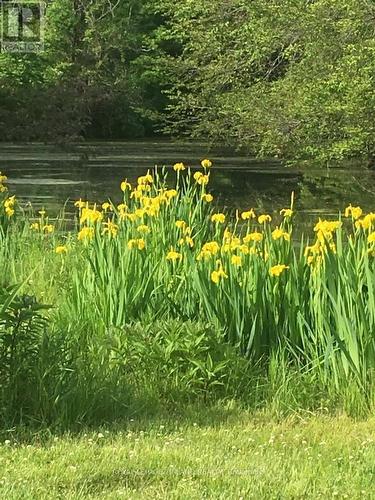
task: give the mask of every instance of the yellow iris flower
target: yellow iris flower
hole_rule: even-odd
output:
[[[127,190],[131,191],[132,187],[130,183],[126,180],[122,181],[120,185],[121,191],[126,192]]]
[[[278,277],[286,270],[290,267],[283,264],[279,264],[270,268],[270,275],[274,277]]]
[[[244,243],[255,242],[261,242],[263,239],[264,238],[262,233],[257,232],[253,232],[246,235],[243,239]]]
[[[88,241],[93,239],[94,237],[94,228],[90,227],[85,227],[81,229],[78,234],[77,237],[79,241]]]
[[[55,253],[58,254],[64,254],[68,252],[68,250],[67,246],[63,245],[59,246],[58,245],[55,249]]]
[[[280,211],[280,215],[281,215],[285,218],[291,218],[293,214],[293,210],[289,208],[285,208]]]
[[[348,218],[348,217],[352,217],[353,220],[355,220],[359,219],[362,215],[363,212],[361,207],[357,206],[358,207],[353,207],[351,204],[347,207],[346,207],[344,215]]]
[[[215,223],[219,223],[222,224],[224,223],[226,218],[225,214],[221,213],[216,213],[211,216],[211,221]]]
[[[241,217],[244,220],[254,219],[256,216],[256,215],[253,209],[251,209],[248,211],[242,212]]]
[[[228,276],[223,269],[221,265],[220,265],[219,269],[216,270],[211,273],[211,279],[213,283],[218,284],[219,284],[221,279],[227,279],[228,277]]]
[[[241,256],[233,255],[231,258],[231,263],[234,265],[239,267],[242,266],[242,258]]]
[[[205,169],[211,168],[212,167],[212,163],[209,159],[205,159],[201,161],[201,166]]]
[[[167,260],[174,262],[178,260],[181,260],[183,256],[182,255],[182,254],[174,250],[172,246],[166,257]]]
[[[178,172],[181,171],[185,170],[186,167],[185,167],[184,163],[175,163],[173,167],[174,171]]]
[[[272,217],[270,215],[266,214],[263,214],[258,217],[258,223],[260,224],[264,224],[272,221]]]
[[[272,233],[272,236],[273,240],[278,240],[282,238],[286,241],[290,241],[290,234],[277,227]]]
[[[127,245],[129,249],[137,248],[139,250],[144,250],[145,246],[145,242],[144,239],[140,238],[142,239],[132,239],[128,241]]]

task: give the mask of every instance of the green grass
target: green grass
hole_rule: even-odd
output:
[[[75,435],[16,437],[10,431],[7,443],[0,444],[0,498],[70,499],[91,498],[187,499],[198,498],[269,499],[328,498],[374,499],[375,449],[375,418],[360,423],[346,417],[296,416],[278,422],[266,414],[250,414],[241,410],[215,408],[195,411],[192,407],[183,417],[172,416],[137,420]]]
[[[133,211],[120,214],[120,207],[112,207],[111,215],[82,206],[79,230],[65,231],[60,217],[53,232],[44,213],[37,223],[16,213],[15,221],[7,215],[15,202],[5,198],[0,215],[0,476],[0,498],[143,498],[261,498],[375,498],[375,417],[375,325],[375,212],[354,223],[352,219],[318,223],[317,243],[304,254],[305,239],[297,246],[293,240],[290,216],[267,225],[248,217],[229,221],[227,227],[211,220],[215,209],[203,203],[204,187],[192,183],[190,170],[177,191],[158,191],[159,179],[141,211],[137,195],[148,187],[142,184],[123,197]],[[361,423],[348,417],[371,417]],[[80,238],[89,231],[92,238]]]

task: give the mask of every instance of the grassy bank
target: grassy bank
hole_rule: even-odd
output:
[[[176,163],[172,181],[164,169],[141,176],[133,187],[125,179],[121,184],[122,202],[76,200],[77,217],[68,231],[62,215],[52,222],[45,210],[26,215],[6,186],[6,177],[1,176],[0,235],[0,418],[3,425],[52,425],[65,428],[107,421],[194,401],[209,403],[234,399],[253,409],[268,408],[278,415],[303,409],[315,411],[325,408],[347,412],[353,415],[366,415],[374,409],[375,325],[375,213],[364,214],[361,208],[349,205],[335,220],[321,220],[299,241],[294,238],[298,215],[292,196],[291,205],[269,215],[250,208],[242,213],[220,211],[208,189],[212,165],[208,159],[195,171]]]
[[[0,495],[4,498],[75,498],[174,498],[178,499],[197,498],[254,498],[285,499],[310,498],[373,499],[375,467],[375,421],[355,422],[345,417],[332,418],[307,416],[276,421],[264,414],[252,415],[242,411],[215,408],[211,410],[192,410],[184,415],[131,421],[125,426],[106,427],[73,435],[36,436],[22,440],[9,434],[7,441],[0,444]]]

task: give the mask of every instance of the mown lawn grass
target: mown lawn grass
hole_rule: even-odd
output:
[[[95,498],[174,498],[178,499],[207,498],[279,499],[286,498],[324,498],[373,499],[375,494],[375,417],[364,421],[355,421],[344,416],[297,416],[278,421],[263,414],[254,415],[244,411],[212,412],[202,410],[185,418],[165,417],[129,421],[125,423],[72,435],[20,437],[9,433],[8,442],[3,437],[0,449],[0,497],[9,499],[18,498],[62,498],[66,499]]]

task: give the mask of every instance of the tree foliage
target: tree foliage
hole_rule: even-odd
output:
[[[372,156],[375,145],[374,85],[375,67],[375,4],[366,0],[268,0],[220,0],[213,2],[206,0],[191,0],[175,5],[165,1],[164,6],[169,14],[172,29],[183,46],[182,54],[171,62],[171,67],[178,68],[170,96],[170,130],[191,132],[196,136],[209,136],[214,141],[223,141],[245,146],[262,155],[273,155],[296,159],[315,159],[327,161],[355,156]]]
[[[148,135],[162,129],[169,134],[186,135],[244,147],[263,156],[276,156],[300,161],[314,159],[325,162],[355,157],[372,159],[375,153],[375,21],[375,3],[370,0],[202,0],[167,0],[53,0],[47,6],[46,50],[41,54],[0,54],[0,131],[3,139],[73,139],[79,136],[101,138],[124,138]]]
[[[159,107],[164,98],[161,94],[158,81],[151,75],[146,75],[135,62],[151,49],[146,43],[147,36],[159,22],[148,0],[141,2],[134,0],[56,0],[47,4],[45,50],[40,54],[0,54],[0,131],[3,138],[10,140],[30,140],[34,139],[51,140],[58,137],[64,140],[74,139],[83,134],[87,137],[106,138],[121,138],[143,135],[153,130],[149,112]]]

